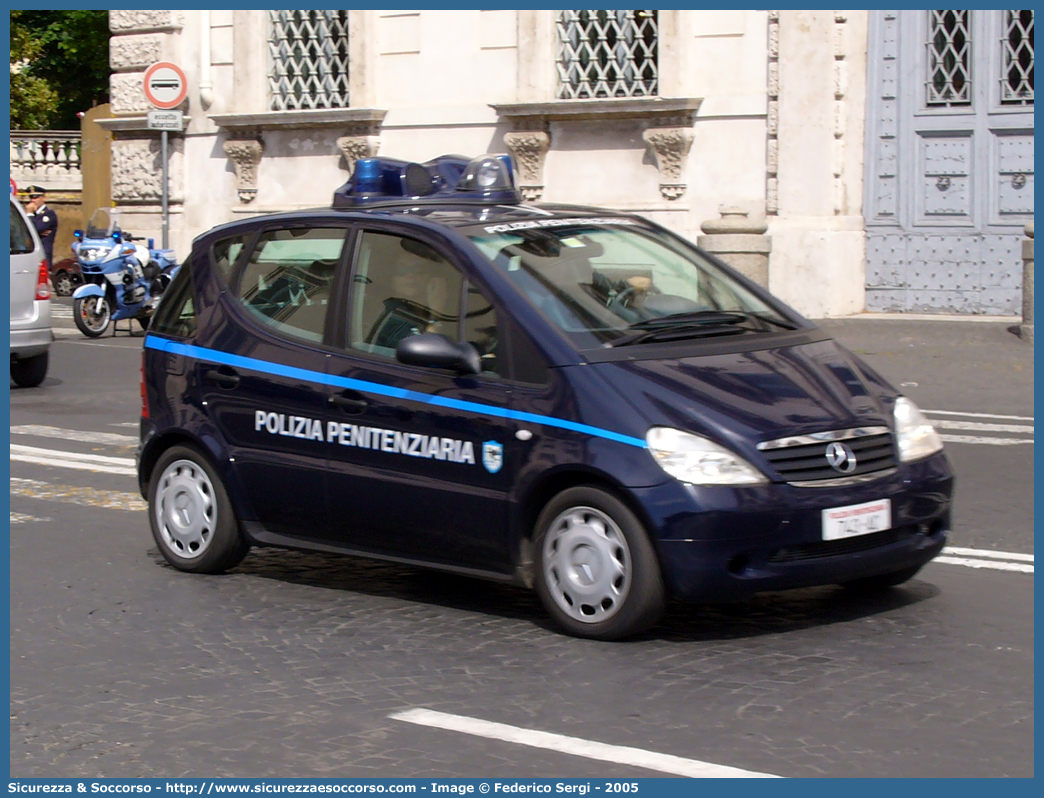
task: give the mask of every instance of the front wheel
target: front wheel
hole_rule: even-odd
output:
[[[90,296],[74,300],[74,320],[78,329],[87,337],[96,338],[104,334],[108,327],[111,317],[111,308],[107,297]]]
[[[150,523],[154,539],[163,557],[176,569],[187,572],[212,574],[226,571],[239,563],[249,550],[239,531],[229,498],[221,480],[206,457],[193,446],[173,446],[161,455],[154,469],[148,490]]]
[[[665,607],[666,597],[656,553],[640,520],[624,503],[611,494],[591,485],[566,489],[550,501],[541,513],[534,531],[534,549],[537,557],[535,587],[544,607],[565,631],[579,637],[613,640],[637,634],[650,628],[660,619]]]

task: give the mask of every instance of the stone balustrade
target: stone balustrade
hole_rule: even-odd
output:
[[[30,185],[39,185],[51,192],[81,192],[83,184],[81,156],[81,135],[79,131],[10,131],[10,173],[20,189]]]

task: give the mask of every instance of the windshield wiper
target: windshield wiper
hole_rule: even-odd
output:
[[[688,312],[646,320],[632,324],[628,329],[635,332],[612,341],[610,345],[616,347],[658,341],[666,341],[740,334],[754,331],[746,328],[736,326],[753,319],[788,330],[798,329],[792,322],[779,320],[752,312],[706,310],[702,311]]]
[[[678,324],[668,326],[659,326],[653,329],[643,330],[619,338],[609,343],[610,347],[616,347],[648,342],[677,340],[742,334],[751,331],[745,328],[735,326],[736,322],[726,322],[709,324],[705,322],[698,323]]]
[[[797,329],[795,325],[788,321],[777,319],[750,311],[730,310],[726,311],[716,310],[703,310],[679,313],[645,320],[629,325],[628,330],[656,329],[683,324],[738,324],[751,319],[755,319],[785,329]]]

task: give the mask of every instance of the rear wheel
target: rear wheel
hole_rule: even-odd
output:
[[[104,334],[108,327],[111,317],[111,308],[107,297],[90,296],[74,300],[74,307],[73,316],[77,327],[84,335],[94,338],[99,337]]]
[[[664,611],[666,596],[655,551],[641,522],[625,504],[607,492],[592,486],[582,486],[565,490],[552,499],[540,514],[535,530],[534,548],[537,556],[535,587],[546,609],[564,629],[575,636],[609,640],[630,636],[646,630],[656,623]]]
[[[205,456],[194,447],[178,445],[164,452],[156,464],[149,487],[149,516],[154,540],[165,559],[178,570],[196,573],[220,573],[237,565],[250,549],[239,533],[238,524],[223,484]]]
[[[887,589],[907,582],[920,571],[922,566],[918,565],[892,572],[854,580],[844,583],[844,587],[858,591],[869,592]]]
[[[38,355],[13,361],[11,365],[11,376],[17,385],[24,388],[40,386],[46,375],[49,361],[49,353],[45,352]]]

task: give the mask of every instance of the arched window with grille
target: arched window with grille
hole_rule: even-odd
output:
[[[275,111],[338,108],[349,107],[349,62],[348,11],[271,10],[268,45],[270,61],[269,74],[269,109]]]
[[[558,51],[558,99],[574,99],[656,96],[658,91],[658,12],[654,10],[564,10],[558,12],[557,27]]]

